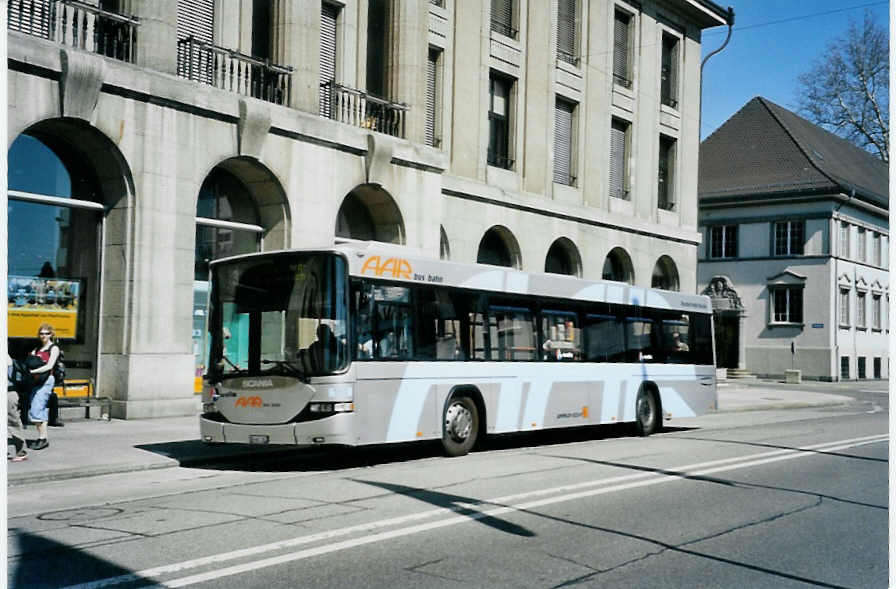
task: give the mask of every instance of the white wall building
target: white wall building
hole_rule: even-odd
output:
[[[888,331],[889,287],[888,165],[865,151],[765,99],[756,97],[701,143],[700,185],[700,229],[705,239],[699,248],[698,284],[713,299],[716,313],[717,365],[766,376],[779,376],[792,367],[801,370],[804,377],[824,380],[877,379],[889,377]]]
[[[21,354],[36,331],[35,313],[52,312],[63,340],[70,375],[95,378],[98,394],[111,397],[114,417],[147,417],[195,412],[194,380],[202,374],[207,261],[228,254],[333,243],[340,239],[370,239],[403,244],[450,260],[476,261],[691,291],[696,289],[697,175],[701,30],[725,24],[728,13],[709,0],[494,0],[490,2],[378,0],[8,0],[8,124],[10,225],[10,348]],[[43,293],[65,291],[65,305]]]

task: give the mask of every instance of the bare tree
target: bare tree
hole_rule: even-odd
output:
[[[809,71],[798,77],[799,111],[810,120],[876,155],[885,162],[889,162],[889,95],[888,32],[867,11],[861,25],[851,20],[845,34],[828,44],[824,54],[815,61]]]

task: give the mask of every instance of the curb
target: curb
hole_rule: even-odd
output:
[[[240,451],[209,456],[190,456],[178,459],[166,457],[160,457],[158,461],[146,463],[122,463],[92,466],[13,475],[7,471],[7,486],[12,487],[38,483],[86,478],[111,474],[118,474],[181,467],[190,468],[223,463],[246,458],[272,459],[285,454],[294,452],[295,448],[290,446],[286,448],[273,448],[268,450]]]
[[[733,413],[746,412],[777,410],[798,409],[803,408],[826,407],[841,406],[852,404],[855,400],[836,400],[821,402],[796,402],[771,404],[751,405],[746,405],[723,409],[717,409],[709,413],[713,414]]]

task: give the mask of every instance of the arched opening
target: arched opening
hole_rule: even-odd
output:
[[[209,283],[209,264],[212,260],[264,250],[274,250],[286,247],[286,228],[288,217],[285,194],[276,178],[256,161],[246,158],[232,158],[214,167],[202,183],[197,199],[193,299],[193,352],[195,360],[194,391],[201,392],[201,378],[205,370],[208,343],[205,328]],[[240,337],[248,337],[248,323],[244,333],[234,333],[228,344],[234,348],[232,358],[236,358]]]
[[[494,226],[486,232],[480,242],[477,255],[477,263],[517,268],[521,268],[521,259],[519,245],[512,233],[506,228],[502,226]]]
[[[579,254],[578,249],[572,241],[566,238],[559,238],[552,243],[547,254],[545,262],[545,272],[575,276],[581,276],[581,258]]]
[[[653,271],[651,284],[652,288],[674,291],[680,291],[679,278],[677,268],[673,260],[668,255],[663,255],[657,261],[654,267]]]
[[[7,332],[9,353],[14,357],[23,357],[34,344],[39,325],[44,322],[52,323],[66,355],[67,378],[96,378],[101,326],[100,301],[106,279],[101,273],[104,241],[116,260],[125,258],[121,241],[103,239],[105,225],[111,222],[117,231],[125,222],[120,210],[126,210],[133,192],[131,178],[123,159],[114,144],[86,122],[74,119],[51,119],[33,125],[15,138],[8,149],[8,265]],[[122,276],[112,277],[120,285]],[[107,300],[113,306],[117,301]]]
[[[443,226],[440,226],[440,260],[450,260],[450,248],[447,235],[445,230]]]
[[[392,196],[378,184],[364,184],[355,188],[345,197],[337,215],[335,233],[337,238],[356,240],[370,240],[396,244],[405,244],[405,233],[402,215]]]
[[[626,251],[619,246],[610,251],[605,260],[602,272],[602,279],[634,284],[634,275],[633,266],[630,258]]]

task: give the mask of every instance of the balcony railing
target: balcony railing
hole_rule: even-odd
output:
[[[140,22],[137,17],[104,10],[77,0],[8,0],[8,29],[47,39],[62,44],[134,64],[136,59],[137,31]]]
[[[340,85],[334,82],[328,82],[321,85],[321,95],[320,114],[324,117],[351,125],[368,129],[401,138],[405,138],[405,120],[409,106],[403,103],[396,103],[369,95],[361,91]]]
[[[191,36],[178,40],[178,53],[177,74],[181,77],[277,104],[288,104],[291,90],[292,67],[272,64],[269,59],[260,59],[198,40]]]

